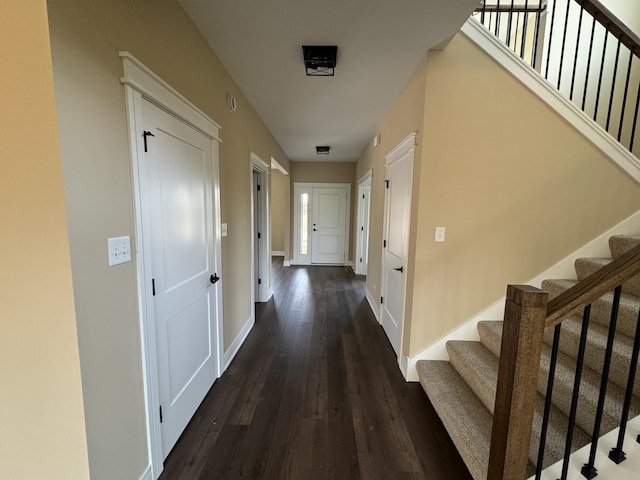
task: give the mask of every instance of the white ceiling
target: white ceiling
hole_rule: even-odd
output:
[[[294,161],[356,161],[367,143],[375,135],[375,130],[427,51],[452,37],[470,14],[479,0],[179,0],[185,9],[290,159]],[[339,45],[335,77],[306,77],[301,45]],[[331,145],[331,155],[315,155],[315,145]]]

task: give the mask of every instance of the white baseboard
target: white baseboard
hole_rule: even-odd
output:
[[[638,182],[640,182],[640,160],[622,145],[604,129],[548,82],[535,70],[514,53],[474,18],[469,18],[461,28],[462,33],[484,51],[566,120],[614,162]]]
[[[273,287],[270,287],[267,293],[267,297],[266,302],[268,302],[273,296]]]
[[[369,290],[365,288],[365,296],[374,315],[379,324],[380,322],[380,317],[379,308],[377,304],[373,299],[372,295]]]
[[[285,254],[285,252],[283,251],[271,251],[271,256],[284,256]]]
[[[288,260],[284,260],[283,265],[283,267],[289,267],[291,266],[291,262]]]
[[[229,366],[242,345],[251,331],[255,323],[255,319],[254,314],[252,314],[240,331],[229,348],[224,355],[224,371],[226,371]]]
[[[610,257],[608,242],[610,236],[623,234],[640,233],[640,210],[574,252],[525,283],[533,286],[540,287],[543,280],[551,278],[562,279],[576,279],[576,273],[574,265],[576,259],[587,257]],[[505,298],[503,297],[496,302],[453,330],[448,334],[435,342],[416,355],[407,359],[407,381],[418,381],[416,366],[418,360],[448,360],[446,349],[446,343],[450,340],[464,340],[477,341],[479,337],[477,327],[478,321],[489,320],[499,320],[503,319]]]
[[[346,264],[346,266],[350,267],[354,272],[354,274],[356,270],[354,262],[349,260]]]
[[[152,476],[152,469],[151,465],[148,465],[143,474],[141,475],[140,480],[154,480]]]

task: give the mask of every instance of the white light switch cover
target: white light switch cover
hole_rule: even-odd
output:
[[[130,238],[128,235],[123,237],[118,237],[108,238],[108,252],[109,266],[113,266],[131,261]]]
[[[435,242],[444,242],[445,240],[445,227],[436,227],[435,232]]]
[[[227,223],[222,223],[221,226],[221,235],[222,237],[226,237],[228,233],[228,228]]]

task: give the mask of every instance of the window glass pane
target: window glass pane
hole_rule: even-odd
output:
[[[300,199],[300,210],[301,214],[300,229],[301,227],[300,236],[300,255],[308,255],[308,215],[309,195],[306,193],[302,193]]]

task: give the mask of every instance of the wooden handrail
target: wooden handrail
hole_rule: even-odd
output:
[[[559,295],[550,301],[547,307],[547,317],[545,323],[545,328],[553,328],[563,320],[585,306],[590,304],[640,272],[640,245],[629,251]]]
[[[575,0],[602,25],[625,45],[637,55],[640,55],[640,37],[635,33],[598,0]]]

